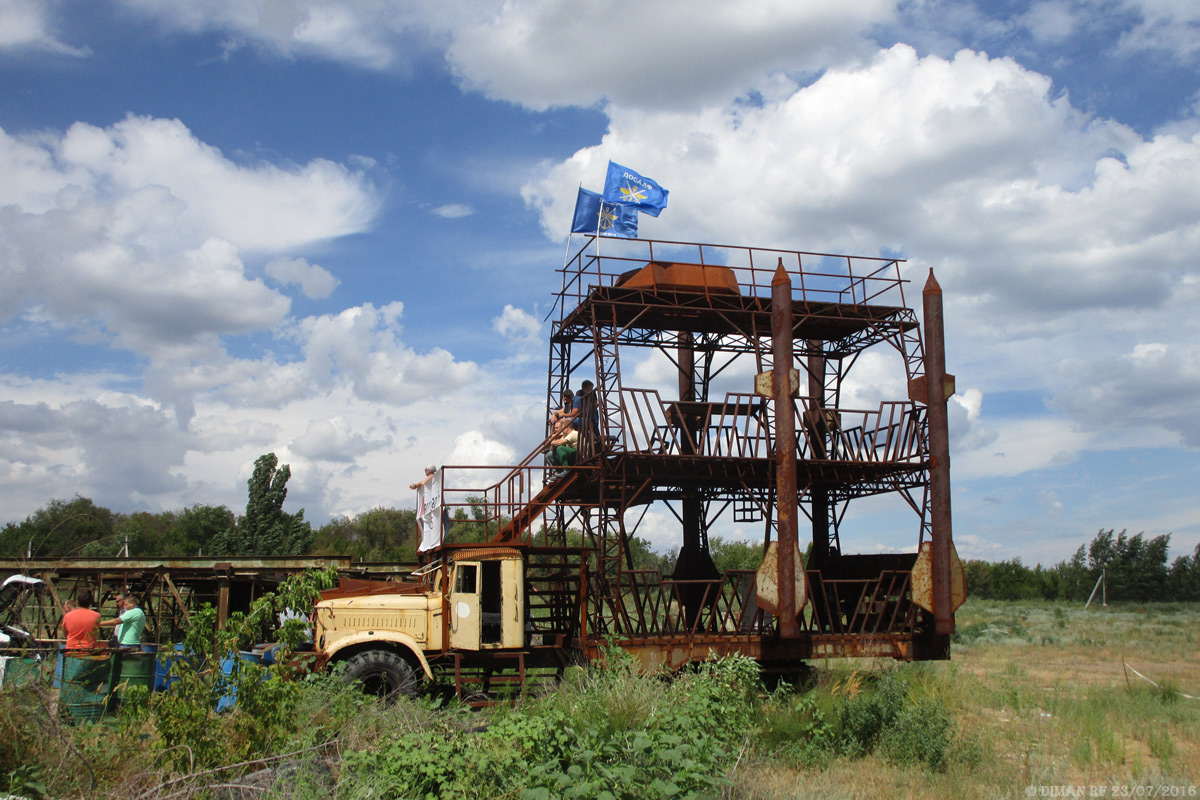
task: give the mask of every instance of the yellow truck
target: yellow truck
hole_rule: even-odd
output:
[[[375,695],[413,694],[421,683],[440,674],[453,681],[461,697],[465,682],[510,680],[524,684],[531,668],[559,670],[577,656],[583,625],[581,587],[584,581],[581,549],[479,544],[440,547],[436,559],[415,573],[408,583],[343,579],[338,588],[325,592],[315,612],[315,643],[321,668],[345,661],[345,676]]]

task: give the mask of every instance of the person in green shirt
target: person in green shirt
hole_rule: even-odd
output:
[[[122,592],[117,595],[117,605],[119,616],[110,620],[100,621],[99,626],[104,627],[120,626],[116,632],[117,643],[121,647],[135,647],[140,645],[146,622],[145,614],[138,606],[137,599],[128,592]]]

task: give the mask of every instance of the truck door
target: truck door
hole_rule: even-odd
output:
[[[511,558],[482,562],[480,576],[481,648],[519,648],[525,645],[525,594],[523,580],[523,561]]]
[[[480,562],[472,562],[463,561],[455,564],[450,603],[450,647],[475,651],[480,648],[481,620],[482,622],[480,599],[481,575]]]
[[[518,558],[503,561],[501,574],[502,592],[501,645],[507,648],[521,648],[525,646],[525,627],[526,597],[524,579],[524,562]]]

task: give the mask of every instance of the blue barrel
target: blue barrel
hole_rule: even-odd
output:
[[[109,654],[93,655],[68,655],[64,653],[59,657],[62,662],[61,675],[60,702],[69,720],[76,722],[97,721],[104,712],[109,691],[109,682],[111,674],[111,660]]]
[[[261,656],[261,663],[266,666],[276,663],[278,653],[281,647],[280,643],[270,643],[256,646],[253,651]]]
[[[261,654],[248,651],[240,651],[235,655],[229,655],[222,659],[221,666],[223,675],[228,679],[232,676],[235,663],[239,661],[249,663],[261,663],[262,659]],[[232,709],[236,703],[237,690],[235,685],[230,682],[227,687],[226,693],[217,699],[216,710],[219,712]]]
[[[182,657],[184,646],[181,642],[175,645],[172,651],[164,651],[158,654],[155,667],[153,691],[165,691],[179,679],[172,672],[173,665]]]

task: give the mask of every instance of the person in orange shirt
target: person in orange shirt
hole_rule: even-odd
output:
[[[93,601],[93,595],[90,589],[83,589],[77,594],[75,608],[67,607],[67,612],[62,619],[62,627],[67,632],[66,648],[70,650],[94,648],[97,644],[98,626],[101,614],[92,609]]]

